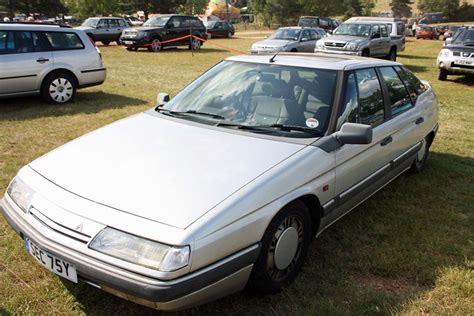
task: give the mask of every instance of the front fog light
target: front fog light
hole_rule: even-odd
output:
[[[123,232],[109,227],[106,228],[99,232],[89,245],[89,248],[101,252],[110,256],[153,269],[167,272],[177,270],[185,266],[189,263],[189,257],[190,251],[189,246],[179,247],[173,247]]]
[[[30,206],[34,193],[34,191],[21,180],[17,177],[15,177],[8,187],[7,190],[7,194],[25,213]]]

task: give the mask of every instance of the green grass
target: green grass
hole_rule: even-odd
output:
[[[474,79],[453,76],[446,82],[436,81],[435,59],[442,44],[438,41],[408,39],[406,51],[401,54],[399,60],[433,85],[439,97],[440,129],[431,151],[427,170],[416,176],[403,175],[330,228],[311,245],[304,270],[295,283],[281,293],[270,296],[259,296],[245,292],[187,311],[182,314],[328,314],[333,315],[362,314],[448,314],[463,315],[474,314],[474,185]],[[60,145],[89,131],[152,106],[157,92],[166,91],[173,95],[202,72],[231,53],[207,45],[195,55],[184,49],[166,51],[156,54],[145,52],[128,52],[119,47],[101,48],[109,77],[104,85],[80,91],[74,103],[63,106],[48,105],[35,98],[0,100],[0,191],[4,191],[9,181],[21,166]],[[125,315],[154,314],[153,310],[122,300],[87,285],[76,285],[62,280],[39,266],[26,253],[20,240],[0,216],[0,314],[121,314]],[[211,40],[215,43],[246,51],[260,34],[251,34],[246,38]]]

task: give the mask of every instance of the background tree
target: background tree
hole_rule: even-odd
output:
[[[185,0],[185,2],[178,7],[178,12],[182,14],[189,14],[193,15],[196,14],[200,14],[204,12],[209,2],[208,0]]]
[[[418,0],[417,6],[419,10],[423,13],[436,12],[443,12],[445,16],[449,19],[454,19],[458,11],[460,3],[460,0]]]
[[[395,17],[410,17],[412,12],[411,9],[411,5],[414,3],[410,0],[393,0],[390,2],[390,6]]]
[[[343,4],[345,8],[345,10],[344,14],[345,18],[349,18],[353,16],[361,16],[363,12],[363,6],[360,0],[344,0]]]

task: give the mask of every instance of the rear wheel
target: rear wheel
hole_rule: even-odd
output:
[[[370,57],[370,51],[367,49],[365,49],[363,50],[361,55],[364,57]]]
[[[232,36],[233,36],[231,31],[230,30],[227,34],[227,38],[232,38]]]
[[[448,74],[448,72],[444,69],[440,69],[439,71],[438,78],[440,81],[444,81],[447,80]]]
[[[410,169],[411,173],[415,174],[421,172],[424,168],[426,164],[427,158],[428,160],[429,149],[431,145],[432,139],[430,135],[429,135],[424,138],[424,139],[422,143],[422,146],[418,152],[416,157]]]
[[[101,41],[104,45],[108,46],[110,43],[110,41]]]
[[[392,61],[396,61],[397,55],[397,51],[395,47],[392,47],[388,56],[387,55],[387,59]]]
[[[195,51],[199,50],[201,47],[201,43],[202,45],[201,41],[193,37],[189,46],[189,49]]]
[[[157,38],[156,38],[151,41],[150,46],[148,46],[148,50],[151,52],[157,52],[161,51],[162,47],[161,41]]]
[[[293,48],[292,50],[291,48],[291,52],[297,52],[297,49]]]
[[[75,95],[77,86],[75,78],[69,74],[60,72],[57,72],[46,77],[42,84],[41,93],[44,100],[50,103],[63,104],[73,99]]]
[[[265,232],[262,241],[262,246],[260,255],[254,266],[250,282],[252,288],[264,293],[274,293],[279,291],[284,287],[293,281],[300,271],[312,236],[312,231],[311,219],[308,208],[301,201],[296,201],[289,204],[280,211],[273,219],[270,223]]]

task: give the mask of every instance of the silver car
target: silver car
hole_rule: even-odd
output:
[[[436,64],[439,70],[438,79],[443,81],[448,79],[448,75],[474,75],[474,29],[466,29],[462,28],[458,32],[455,37],[449,40],[449,44],[444,45],[437,58]]]
[[[251,54],[266,54],[280,52],[313,52],[315,47],[316,41],[324,37],[325,32],[323,29],[308,27],[281,27],[266,39],[255,43],[251,47]]]
[[[71,28],[56,26],[50,26],[34,24],[0,23],[0,98],[40,94],[47,101],[53,103],[66,103],[74,97],[77,89],[102,84],[106,77],[106,70],[103,65],[99,51],[91,42],[85,33]]]
[[[170,100],[167,94],[160,94],[155,108],[111,124],[77,139],[45,155],[22,168],[10,184],[0,205],[7,221],[23,240],[26,250],[43,267],[73,282],[83,281],[125,299],[161,310],[177,310],[204,303],[243,289],[248,284],[264,293],[276,292],[292,282],[300,271],[311,240],[344,215],[408,169],[418,173],[424,166],[438,127],[437,99],[430,85],[417,79],[411,72],[398,63],[365,58],[307,54],[281,54],[275,57],[248,55],[231,57],[213,67]]]
[[[108,45],[114,41],[118,44],[120,44],[120,37],[123,31],[130,26],[128,22],[123,18],[111,17],[104,18],[96,17],[86,19],[81,26],[74,28],[83,31],[94,41],[101,41],[104,45]]]

